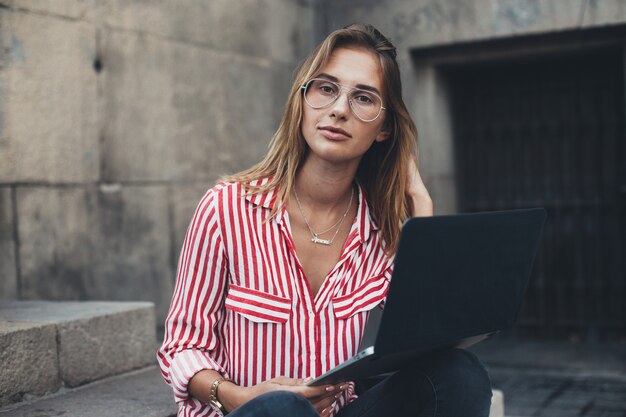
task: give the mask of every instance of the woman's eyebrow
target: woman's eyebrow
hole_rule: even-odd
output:
[[[364,84],[357,84],[356,83],[355,88],[374,92],[380,95],[380,93],[378,89],[372,86]],[[338,78],[326,73],[320,73],[317,77],[325,78],[329,80],[338,83],[341,81]]]

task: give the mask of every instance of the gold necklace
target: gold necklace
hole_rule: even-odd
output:
[[[354,193],[354,187],[351,188],[351,194],[348,206],[346,210],[339,220],[332,226],[322,232],[316,233],[314,232],[305,215],[299,198],[296,189],[294,185],[294,193],[299,210],[304,221],[308,229],[311,234],[311,241],[315,244],[322,244],[330,246],[333,242],[339,231],[351,207],[353,199]],[[320,238],[319,236],[324,234],[330,231],[335,227],[337,228],[333,236],[330,240]]]

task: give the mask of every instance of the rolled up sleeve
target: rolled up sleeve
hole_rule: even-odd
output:
[[[220,225],[217,206],[218,189],[213,188],[203,197],[197,208],[187,231],[177,268],[175,289],[166,320],[164,340],[157,352],[157,357],[164,380],[173,388],[176,403],[189,399],[188,383],[195,374],[204,369],[213,369],[228,377],[228,361],[224,344],[224,296],[227,286],[228,277],[225,252],[220,232]]]

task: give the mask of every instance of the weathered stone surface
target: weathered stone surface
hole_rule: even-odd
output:
[[[269,56],[276,60],[280,61],[291,67],[306,56],[315,46],[311,35],[314,19],[314,11],[311,5],[317,2],[308,0],[303,1],[293,0],[277,0],[263,4],[255,3],[254,7],[267,9],[267,22],[263,30],[269,50]],[[223,7],[228,7],[233,3],[226,0],[222,0]]]
[[[16,258],[14,234],[14,217],[12,195],[12,190],[7,187],[0,187],[0,298],[11,299],[17,298],[18,294],[17,285],[17,277]]]
[[[156,338],[155,330],[156,326],[154,315],[153,305],[148,303],[136,304],[133,308],[116,314],[112,313],[107,315],[58,323],[59,365],[62,379],[67,386],[73,387],[108,376],[115,375],[128,370],[135,369],[154,363],[155,359],[154,350],[154,345]]]
[[[104,132],[104,176],[109,181],[130,180],[205,180],[246,167],[257,161],[264,152],[276,125],[275,79],[277,71],[265,61],[245,58],[178,43],[164,41],[141,35],[106,32],[103,50],[104,70],[107,88],[104,93],[107,124]]]
[[[40,301],[0,301],[0,323],[33,323],[42,327],[43,323],[52,325],[52,333],[35,329],[38,336],[47,338],[41,346],[54,346],[54,363],[56,367],[58,349],[58,374],[66,385],[72,387],[108,376],[118,374],[149,365],[155,361],[154,348],[156,337],[155,331],[154,308],[153,303],[139,302],[63,302]],[[32,344],[22,343],[16,350],[28,356],[39,348]],[[19,374],[14,377],[27,379],[28,375]]]
[[[270,140],[278,126],[280,114],[286,99],[288,91],[291,86],[291,80],[285,77],[284,69],[277,69],[263,65],[255,65],[245,60],[231,59],[224,66],[226,73],[222,81],[223,89],[223,95],[221,103],[222,115],[220,119],[220,133],[216,145],[219,161],[218,166],[222,168],[222,172],[230,173],[244,169],[256,163],[266,154]]]
[[[305,2],[286,0],[242,0],[235,2],[228,0],[216,0],[208,2],[198,2],[189,0],[173,2],[168,1],[138,2],[130,2],[122,0],[98,1],[94,13],[102,18],[108,27],[156,35],[181,42],[244,55],[279,61],[290,64],[304,55],[310,48],[310,39],[309,35],[313,18],[312,8]]]
[[[66,300],[87,299],[93,295],[93,263],[102,257],[96,249],[98,227],[93,222],[97,217],[97,203],[95,191],[91,188],[73,187],[60,188],[20,187],[17,191],[18,227],[20,244],[19,248],[21,265],[21,296],[26,299],[47,299]]]
[[[2,2],[10,7],[28,11],[41,12],[49,14],[72,18],[79,18],[85,15],[87,8],[86,2],[83,0],[6,0]]]
[[[89,24],[19,11],[14,12],[2,10],[2,46],[8,52],[3,54],[1,109],[3,119],[0,143],[0,182],[44,181],[49,182],[65,181],[76,182],[94,181],[98,176],[98,136],[96,119],[97,103],[97,79],[92,66],[95,54],[95,28]]]
[[[116,314],[120,314],[137,310],[149,310],[153,307],[151,303],[143,302],[129,302],[95,301],[82,302],[72,301],[40,301],[36,300],[30,301],[4,300],[0,300],[0,317],[5,320],[29,322],[41,322],[59,324],[79,320],[87,320],[100,317],[105,317]]]
[[[536,1],[522,0],[497,0],[491,2],[490,26],[495,35],[512,35],[520,33],[548,32],[566,29],[575,29],[581,25],[582,17],[587,1],[583,0],[542,0]],[[483,8],[488,7],[490,2],[483,1],[477,3]]]
[[[43,188],[35,187],[19,188],[17,194],[19,217],[20,252],[22,279],[22,297],[26,299],[81,300],[95,299],[152,301],[156,303],[159,320],[164,317],[173,291],[172,280],[170,229],[167,188],[160,186],[136,186],[104,185],[99,188],[87,187]]]
[[[54,417],[58,416],[71,417],[117,417],[121,416],[130,417],[172,417],[176,414],[177,408],[174,402],[171,389],[164,383],[158,370],[153,366],[148,369],[117,377],[68,392],[62,395],[49,398],[8,411],[1,415],[8,417]]]
[[[584,14],[583,27],[600,26],[610,24],[624,24],[626,21],[626,3],[622,0],[605,0],[601,1],[588,1]]]
[[[330,4],[330,10],[326,12],[329,27],[333,29],[354,21],[362,21],[374,24],[395,42],[401,53],[407,52],[409,48],[438,45],[456,42],[472,41],[497,37],[557,31],[580,28],[584,21],[588,25],[601,26],[624,21],[625,7],[623,3],[617,0],[606,2],[590,2],[583,0],[423,0],[416,1],[396,0],[387,0],[383,2],[372,2],[368,0],[357,2],[343,0]]]
[[[454,148],[451,116],[446,86],[439,73],[431,66],[424,66],[417,64],[414,70],[416,77],[412,86],[414,93],[407,100],[407,105],[415,116],[415,122],[418,128],[418,135],[420,158],[420,168],[425,176],[453,176],[455,171],[454,160]],[[405,67],[406,73],[411,69]]]
[[[174,274],[170,263],[171,245],[170,213],[168,207],[168,188],[163,186],[101,186],[97,195],[98,203],[97,217],[92,222],[98,225],[96,234],[99,235],[93,263],[93,280],[87,288],[90,299],[131,300],[153,301],[156,305],[157,318],[160,322],[164,319],[173,291],[172,278]]]
[[[61,383],[58,370],[57,361],[56,328],[53,324],[36,321],[29,321],[9,320],[0,301],[0,363],[2,367],[0,374],[0,407],[9,404],[22,400],[26,396],[38,396],[54,392],[59,389]]]
[[[125,180],[162,180],[201,179],[214,176],[213,167],[222,150],[214,145],[220,132],[218,128],[221,102],[220,85],[223,77],[220,65],[223,61],[217,53],[196,47],[133,34],[117,33],[108,31],[103,33],[103,55],[105,83],[107,87],[104,92],[106,125],[104,131],[103,154],[104,178],[110,181]]]

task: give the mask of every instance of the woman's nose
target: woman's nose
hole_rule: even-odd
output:
[[[332,104],[330,108],[331,112],[331,115],[334,115],[339,118],[346,118],[350,111],[350,105],[349,101],[348,94],[341,91],[338,97]]]

